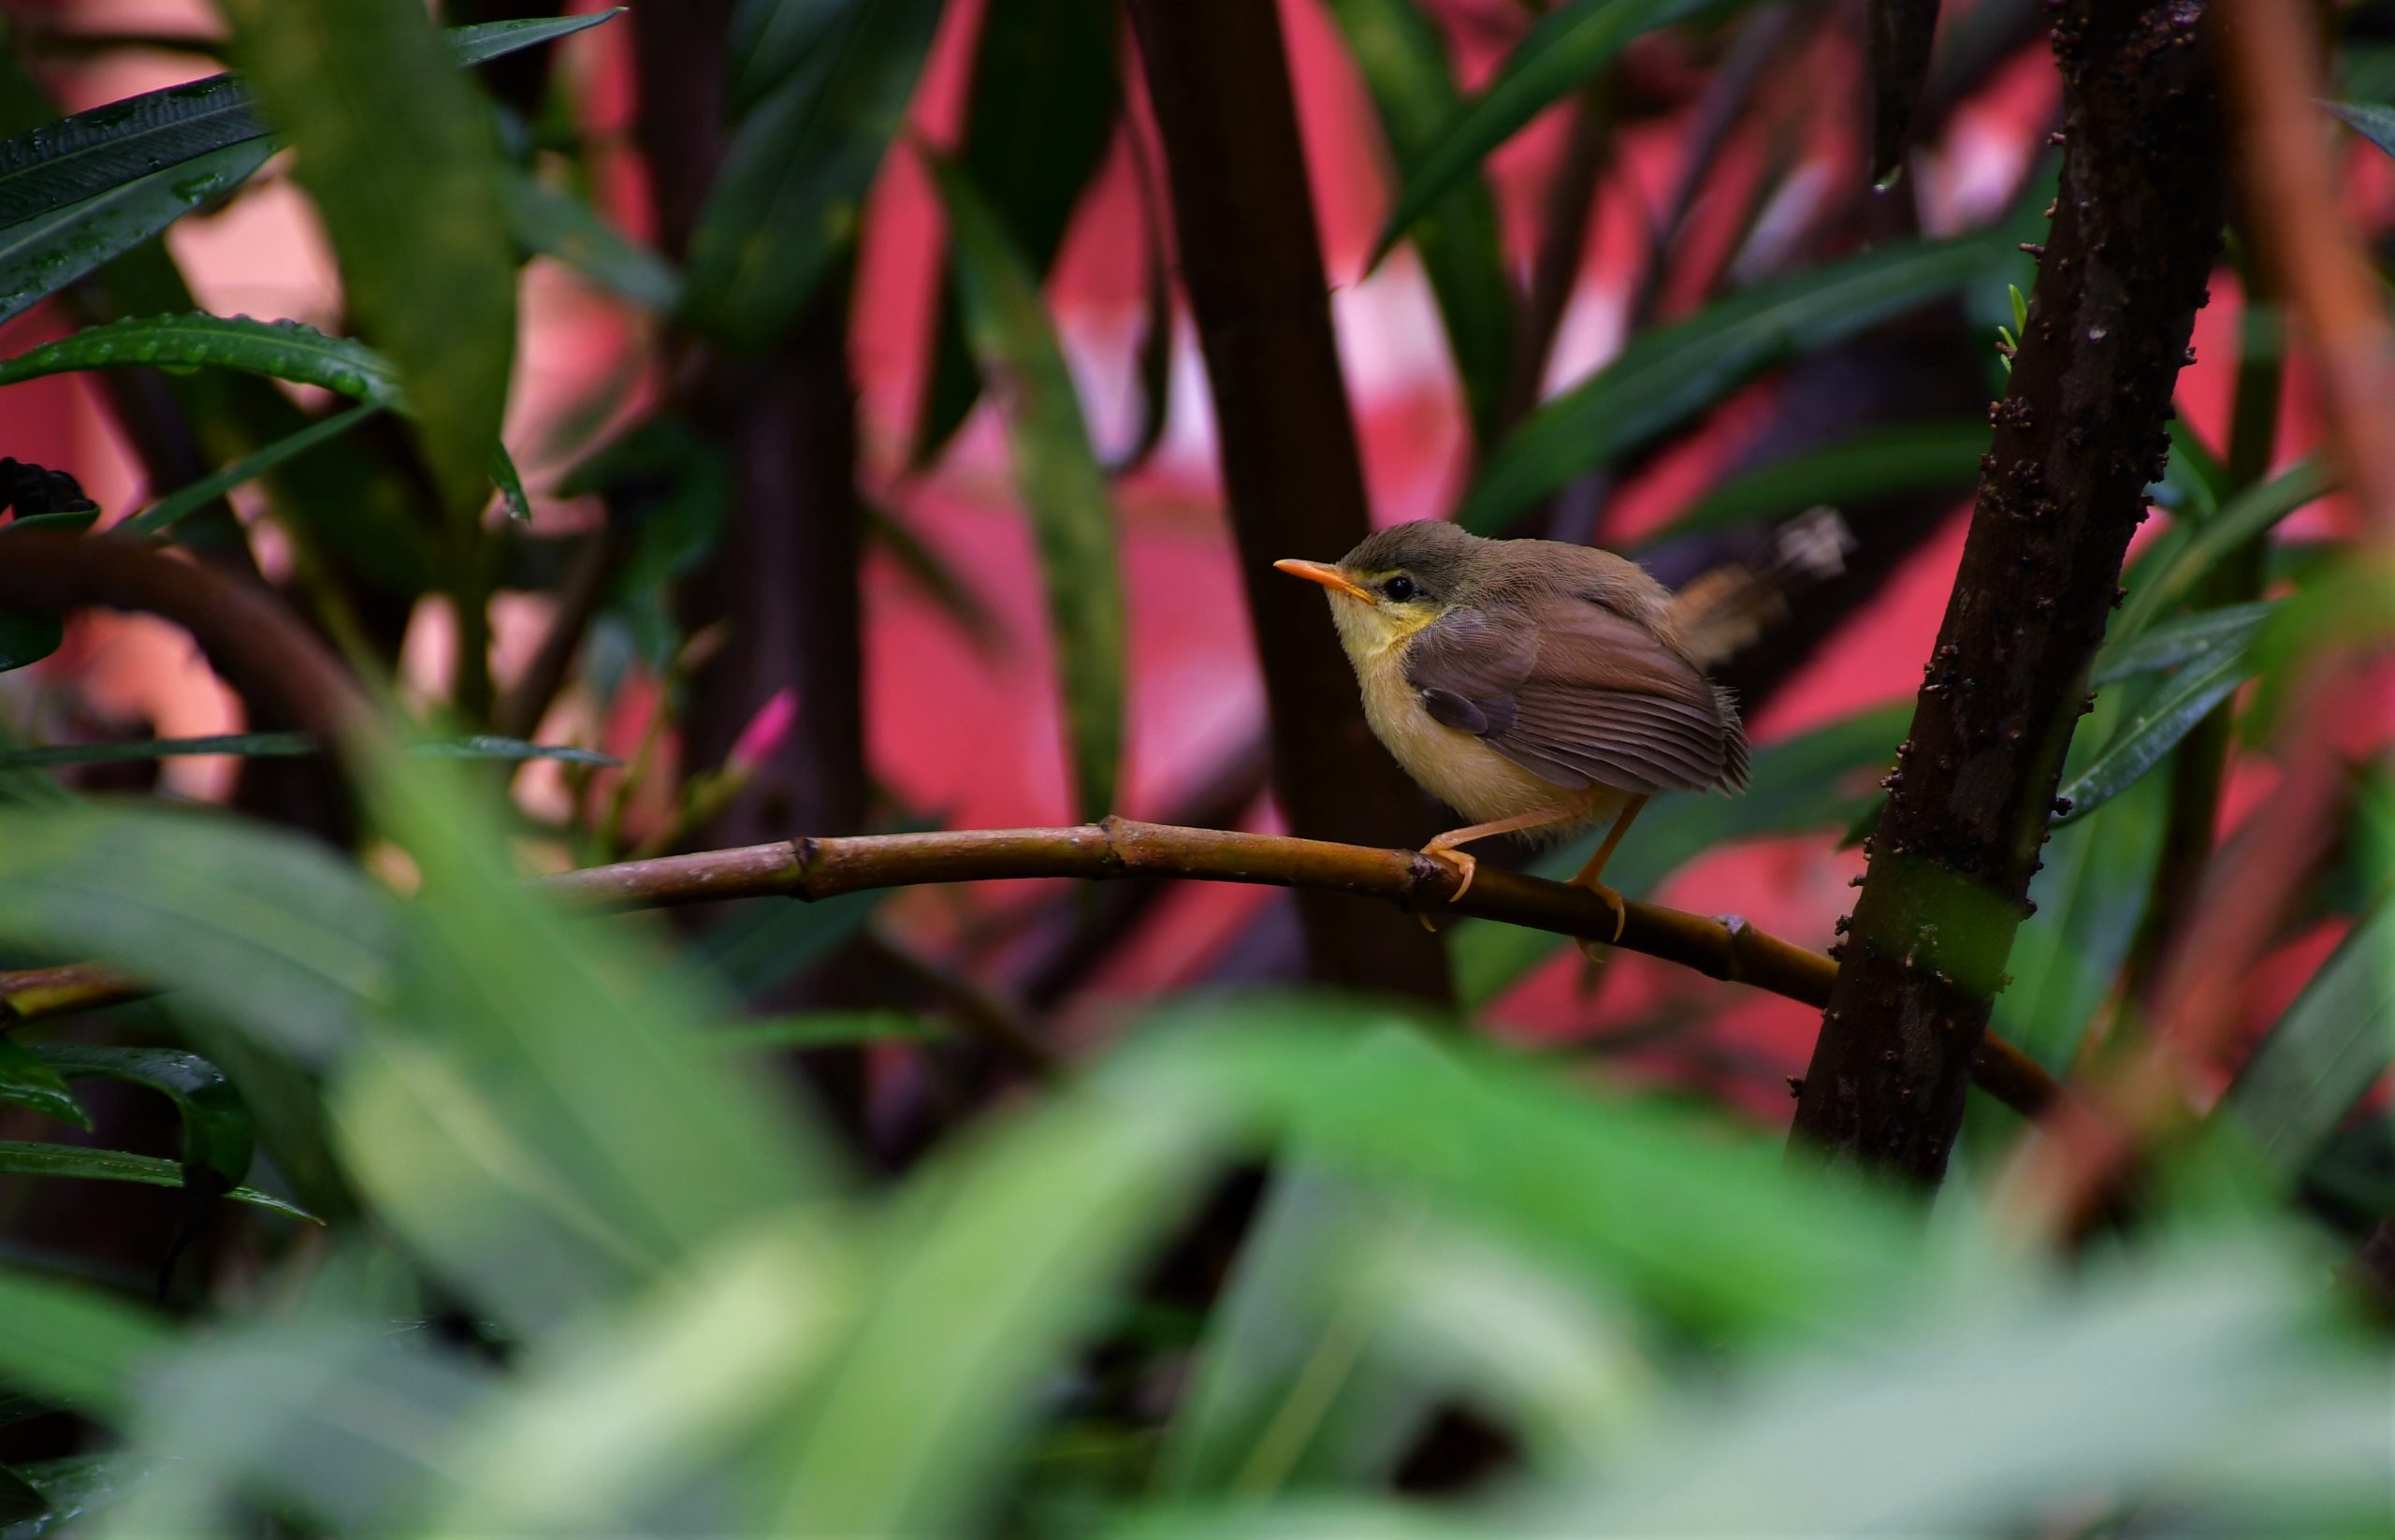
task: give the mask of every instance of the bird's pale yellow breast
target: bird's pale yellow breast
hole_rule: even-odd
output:
[[[1517,764],[1472,734],[1444,725],[1432,718],[1406,676],[1401,657],[1415,629],[1389,627],[1363,606],[1333,601],[1332,611],[1358,680],[1367,720],[1376,736],[1417,784],[1475,822],[1512,818],[1579,794],[1577,789],[1558,785]],[[1624,797],[1608,791],[1600,794],[1587,815],[1558,827],[1558,834],[1615,816]]]

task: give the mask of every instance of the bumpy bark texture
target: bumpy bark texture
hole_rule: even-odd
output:
[[[1843,1161],[1936,1184],[1962,1118],[1967,1079],[2044,840],[2058,777],[2131,533],[2145,513],[2142,487],[2163,471],[2172,389],[2219,245],[2226,178],[2217,106],[2199,28],[2203,0],[2072,0],[2054,8],[2054,50],[2065,84],[2067,150],[2062,187],[2007,400],[1998,404],[1966,553],[1897,768],[1795,1118],[1794,1137]]]
[[[1289,555],[1333,560],[1364,536],[1369,520],[1358,451],[1331,330],[1328,287],[1277,11],[1271,0],[1134,0],[1130,7],[1164,149],[1181,266],[1212,387],[1225,479],[1272,723],[1275,789],[1296,834],[1360,844],[1427,838],[1434,830],[1427,807],[1366,727],[1353,674],[1335,639],[1320,594],[1272,571],[1270,561]],[[1304,893],[1299,903],[1315,977],[1343,984],[1443,997],[1448,993],[1443,952],[1407,917],[1332,893]]]

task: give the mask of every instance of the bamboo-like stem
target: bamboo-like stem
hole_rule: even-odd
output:
[[[1459,900],[1453,869],[1414,851],[1108,818],[1100,823],[1052,828],[815,837],[592,867],[535,879],[530,886],[576,907],[619,912],[763,895],[819,900],[864,891],[947,882],[1047,878],[1096,879],[1148,876],[1241,882],[1374,896],[1423,913],[1493,920],[1571,937],[1603,939],[1613,935],[1614,912],[1587,889],[1485,867]],[[1710,917],[1631,899],[1618,946],[1813,1005],[1826,1003],[1838,968],[1829,958],[1758,930],[1735,917]],[[132,981],[85,966],[30,974],[0,974],[0,1024],[114,1003],[140,993]],[[2032,1114],[2055,1100],[2059,1088],[2039,1066],[2008,1045],[1991,1039],[1973,1068],[1977,1083],[2008,1105]]]

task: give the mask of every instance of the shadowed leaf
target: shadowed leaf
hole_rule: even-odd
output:
[[[172,1099],[184,1128],[183,1164],[206,1166],[232,1184],[247,1177],[255,1142],[249,1111],[225,1074],[210,1062],[193,1053],[159,1049],[63,1043],[44,1045],[36,1052],[67,1078],[103,1078],[149,1088]]]
[[[735,19],[733,50],[736,130],[692,240],[687,272],[686,311],[691,320],[732,346],[762,351],[785,335],[856,235],[864,196],[903,117],[942,10],[939,0],[745,0]]]
[[[1459,172],[1450,190],[1414,220],[1407,229],[1436,297],[1477,442],[1484,453],[1492,440],[1503,401],[1515,324],[1513,297],[1492,196],[1475,166]],[[1331,0],[1330,8],[1371,95],[1400,176],[1415,174],[1439,145],[1440,134],[1458,113],[1460,102],[1439,26],[1415,0]]]
[[[1744,0],[1573,0],[1546,15],[1508,55],[1487,89],[1454,114],[1418,154],[1366,266],[1374,267],[1420,217],[1440,202],[1492,152],[1543,110],[1598,71],[1638,36],[1674,22],[1729,9]]]
[[[2395,1058],[2395,906],[2385,903],[2355,927],[2275,1024],[2227,1094],[2224,1106],[2253,1137],[2265,1162],[2289,1182],[2302,1171],[2364,1094]]]
[[[0,1141],[0,1175],[108,1180],[174,1188],[185,1186],[183,1168],[173,1161],[127,1152],[22,1141]],[[315,1216],[281,1199],[251,1187],[236,1186],[225,1197],[312,1223]]]
[[[89,1130],[92,1122],[68,1089],[65,1079],[48,1060],[16,1041],[0,1036],[0,1100]]]
[[[1988,449],[1989,430],[1983,423],[1916,424],[1874,429],[1735,475],[1714,487],[1678,516],[1635,543],[1633,552],[1651,549],[1676,539],[1792,516],[1820,505],[1841,506],[1865,499],[1952,487],[1958,499],[1967,494],[1976,479],[1980,456]]]
[[[1639,336],[1600,371],[1544,405],[1499,446],[1455,517],[1477,534],[1499,534],[1517,516],[1578,477],[1687,422],[1772,365],[1843,340],[1962,285],[1982,272],[1999,249],[1989,239],[1903,244],[1766,283],[1718,302],[1685,321]]]
[[[1043,279],[1052,267],[1074,210],[1104,158],[1122,96],[1116,67],[1119,7],[1110,0],[991,0],[980,21],[958,162],[982,194],[1031,270]],[[935,459],[980,395],[981,383],[957,315],[954,292],[944,280],[912,455],[919,465]]]
[[[1037,537],[1057,656],[1060,695],[1071,747],[1078,806],[1087,819],[1111,810],[1122,745],[1124,607],[1110,503],[1102,470],[1092,452],[1071,377],[1047,317],[1035,279],[960,167],[943,160],[931,162],[951,230],[954,269],[967,337],[988,372],[1010,429],[1015,475]]]
[[[427,459],[444,503],[459,516],[479,511],[507,396],[516,329],[515,247],[508,228],[489,108],[458,68],[417,0],[223,0],[236,29],[236,50],[263,110],[298,151],[297,176],[313,198],[339,260],[347,308],[407,384]]]

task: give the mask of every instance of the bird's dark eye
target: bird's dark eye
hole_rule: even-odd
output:
[[[1382,586],[1385,596],[1392,602],[1402,603],[1414,597],[1417,590],[1414,581],[1405,574],[1401,574],[1386,580]]]

